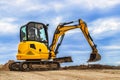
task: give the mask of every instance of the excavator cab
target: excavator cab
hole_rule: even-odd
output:
[[[25,61],[32,60],[42,60],[40,59],[44,60],[48,59],[49,55],[49,49],[48,51],[49,47],[49,43],[48,39],[47,26],[42,23],[34,22],[30,22],[20,28],[20,42],[18,46],[18,52],[16,56],[17,58],[17,60],[27,60]]]
[[[39,42],[44,43],[48,46],[48,41],[49,43],[48,39],[47,26],[46,27],[43,23],[29,22],[28,24],[21,27],[20,32],[20,39],[21,43],[23,41],[35,41]]]

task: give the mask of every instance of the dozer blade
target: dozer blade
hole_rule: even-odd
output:
[[[64,57],[56,58],[53,60],[60,63],[69,62],[73,62],[72,58],[69,56],[68,57]]]
[[[86,62],[93,62],[101,60],[101,55],[99,53],[95,54],[96,53],[91,53],[90,56],[89,60]]]

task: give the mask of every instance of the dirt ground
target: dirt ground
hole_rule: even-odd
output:
[[[56,70],[52,71],[36,71],[24,72],[8,71],[0,71],[0,80],[120,80],[120,70]]]

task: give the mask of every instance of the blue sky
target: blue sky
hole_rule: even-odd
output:
[[[51,43],[53,35],[55,29],[59,23],[71,21],[81,19],[83,19],[87,24],[92,37],[97,45],[99,52],[100,53],[102,57],[101,61],[95,62],[97,63],[111,65],[120,65],[120,36],[119,38],[120,32],[120,0],[33,0],[0,0],[0,64],[2,64],[6,62],[11,59],[16,60],[17,47],[19,43],[19,30],[20,26],[25,24],[30,21],[33,21],[42,22],[46,24],[49,24],[49,37],[50,43]],[[65,38],[63,41],[62,45],[60,47],[58,57],[67,56],[72,56],[74,62],[72,63],[67,64],[69,65],[74,65],[87,64],[86,62],[88,59],[91,52],[91,49],[84,37],[82,33],[79,29],[75,29],[66,33]]]

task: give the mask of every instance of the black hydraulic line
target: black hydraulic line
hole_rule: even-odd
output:
[[[79,22],[77,21],[70,21],[72,22],[67,22],[59,24],[62,26],[74,23],[75,22]]]
[[[88,31],[88,36],[87,33],[84,31],[87,37],[89,40],[89,37],[92,42],[93,42],[93,46],[91,46],[92,50],[95,50],[93,49],[98,47],[97,46],[94,42],[89,32]],[[86,27],[87,29],[87,25],[84,21],[85,26],[84,30],[85,30]]]
[[[73,22],[74,21],[70,21],[72,22],[62,23],[63,26],[68,24],[72,24]]]
[[[64,38],[65,34],[64,33],[61,37],[60,41],[57,46],[55,52],[56,55],[58,52],[58,50]]]

